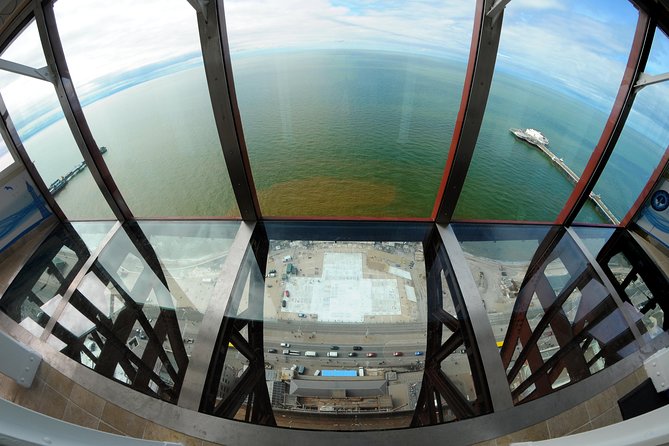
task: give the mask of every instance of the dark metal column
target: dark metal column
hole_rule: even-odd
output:
[[[211,360],[215,353],[215,347],[221,325],[225,316],[228,305],[234,292],[238,277],[242,277],[241,268],[255,227],[255,223],[242,223],[231,246],[215,288],[214,293],[205,313],[200,328],[189,366],[185,376],[179,400],[178,405],[193,410],[198,411]]]
[[[196,9],[204,64],[214,116],[229,176],[242,219],[249,221],[255,221],[261,216],[248,157],[234,85],[223,5],[223,0],[213,0],[206,2],[191,0]]]
[[[450,226],[437,225],[440,236],[452,265],[454,274],[464,299],[480,355],[494,411],[507,409],[513,406],[511,395],[504,368],[497,348],[493,331],[477,287],[455,234]]]
[[[41,0],[34,0],[34,13],[44,52],[49,68],[55,80],[55,86],[59,101],[68,124],[85,162],[102,194],[115,216],[120,221],[133,220],[133,216],[110,173],[85,118],[73,84],[65,58],[56,23],[52,2],[42,5]]]
[[[460,107],[457,117],[447,161],[432,217],[439,223],[447,223],[451,220],[467,174],[482,122],[493,76],[502,25],[504,2],[489,0],[477,0],[477,4],[469,58]]]
[[[645,67],[653,38],[655,29],[654,20],[645,11],[639,11],[637,26],[627,64],[619,90],[601,137],[569,199],[556,219],[555,224],[571,226],[601,175],[621,133],[628,115],[632,107],[636,92],[634,87]]]

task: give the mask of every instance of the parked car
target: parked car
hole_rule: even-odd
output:
[[[415,356],[422,356],[424,354],[423,351],[417,351],[413,354],[415,354]]]
[[[289,297],[290,295],[288,290],[284,290],[284,295],[285,297]]]
[[[334,345],[333,345],[329,348],[332,350],[338,350],[339,348],[338,346]]]
[[[289,348],[290,347],[290,343],[282,342],[280,344],[281,347],[284,347]]]
[[[302,313],[300,313],[299,312],[298,317],[302,318],[306,318],[306,314]]]
[[[269,352],[267,353],[277,353],[277,349],[273,348],[269,348],[267,351]]]

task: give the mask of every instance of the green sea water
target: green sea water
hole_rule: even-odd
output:
[[[233,63],[236,89],[246,144],[263,215],[279,216],[430,217],[447,158],[462,91],[465,65],[450,61],[405,54],[353,51],[323,51],[300,53],[273,53],[235,59]],[[238,216],[212,113],[204,72],[200,67],[145,82],[88,105],[84,110],[98,144],[110,148],[104,158],[120,190],[136,216]],[[553,221],[574,186],[545,156],[508,133],[511,127],[540,129],[550,140],[550,148],[580,175],[604,126],[607,115],[574,98],[539,85],[521,81],[508,74],[496,73],[485,117],[456,217],[467,219],[509,219]],[[81,158],[62,119],[25,142],[47,184],[70,170]],[[87,169],[79,175],[56,197],[73,218],[109,217]],[[624,160],[641,172],[652,171],[656,148],[637,131],[629,131],[621,150],[632,151]],[[615,192],[618,179],[608,180],[610,184],[599,184],[603,198],[617,214],[624,213],[628,201]],[[589,203],[582,215],[585,220],[604,222],[603,218]]]

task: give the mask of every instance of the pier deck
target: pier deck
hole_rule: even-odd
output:
[[[568,166],[549,149],[544,144],[531,144],[545,154],[554,164],[560,168],[562,172],[566,174],[572,182],[576,183],[579,181],[580,177]],[[600,196],[591,192],[588,196],[600,210],[614,225],[618,225],[620,222],[605,204],[602,200]]]

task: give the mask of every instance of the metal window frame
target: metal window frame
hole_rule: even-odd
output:
[[[246,147],[240,114],[236,96],[228,42],[223,0],[204,1],[200,0],[188,0],[197,12],[197,19],[203,60],[215,122],[227,170],[242,220],[249,221],[256,221],[261,217],[261,213]]]
[[[494,412],[505,410],[513,407],[513,403],[503,364],[496,345],[493,329],[477,287],[459,242],[451,226],[437,225],[437,229],[452,266],[455,277],[466,306],[474,333],[474,340],[478,345],[479,350]]]
[[[61,223],[65,223],[69,220],[63,211],[56,201],[54,197],[49,191],[47,186],[39,173],[22,143],[17,130],[10,116],[3,98],[0,94],[0,134],[5,141],[9,149],[18,156],[15,162],[19,162],[23,165],[31,179],[53,213]]]
[[[33,11],[47,64],[52,76],[55,81],[54,86],[64,115],[77,145],[89,170],[109,207],[118,221],[122,222],[135,219],[116,184],[102,156],[85,117],[71,78],[57,27],[55,15],[53,8],[53,0],[45,3],[40,0],[33,0]]]
[[[475,23],[461,104],[442,181],[432,215],[434,221],[445,223],[451,220],[467,174],[482,121],[493,73],[502,25],[503,10],[510,0],[477,0]],[[243,134],[242,123],[236,98],[227,36],[223,1],[188,0],[197,13],[203,57],[217,126],[229,174],[242,219],[255,222],[261,215]],[[115,216],[121,221],[134,219],[97,148],[86,122],[69,76],[53,13],[53,1],[33,0],[33,8],[47,58],[65,115],[88,167]],[[555,223],[569,225],[578,214],[610,156],[634,97],[623,93],[626,83],[624,79],[606,128],[586,168],[587,175],[583,175]],[[651,17],[647,11],[656,11],[658,7],[641,0],[637,0],[640,5],[640,22]],[[643,74],[638,69],[633,76],[637,80],[626,85],[641,88]],[[638,28],[628,64],[628,72],[634,56],[639,39]],[[25,8],[21,14],[22,20],[31,19]],[[615,114],[617,124],[612,129],[610,124]],[[646,61],[642,58],[635,68],[640,68]],[[628,97],[618,111],[622,96]],[[648,34],[652,40],[654,24]],[[647,44],[642,49],[647,58]],[[657,81],[665,80],[661,74]]]
[[[238,285],[238,279],[243,278],[242,269],[256,224],[252,222],[242,222],[231,246],[213,293],[214,294],[205,311],[198,335],[198,340],[193,351],[189,366],[186,372],[177,406],[196,411],[199,409],[202,396],[204,391],[211,360],[214,356],[217,337],[229,303]]]
[[[463,92],[446,164],[432,214],[432,218],[436,223],[447,224],[452,220],[470,165],[483,119],[491,86],[501,33],[503,17],[503,7],[508,1],[477,0],[469,59],[463,88]]]
[[[478,0],[475,28],[460,109],[448,159],[432,218],[436,222],[441,239],[452,262],[455,275],[466,302],[482,357],[495,412],[491,419],[509,419],[513,403],[501,360],[494,344],[494,336],[479,294],[457,239],[450,226],[443,226],[451,220],[467,174],[484,114],[494,69],[502,23],[502,9],[510,0]],[[187,0],[196,7],[203,54],[212,103],[220,140],[234,192],[243,220],[222,271],[221,299],[210,304],[200,330],[202,335],[187,371],[177,409],[183,408],[197,410],[211,357],[207,353],[214,348],[215,338],[250,245],[256,222],[261,216],[246,149],[234,87],[222,0]],[[46,30],[50,64],[56,67],[55,85],[64,111],[90,171],[97,173],[96,181],[119,221],[135,220],[120,195],[90,133],[68,73],[53,14],[53,3],[34,0],[40,35]],[[626,103],[631,108],[632,97],[627,96],[600,154],[591,156],[594,167],[581,188],[585,191],[592,189],[615,145],[613,135],[624,127]],[[220,424],[230,428],[233,435],[258,434],[257,426],[238,426],[226,421]],[[590,384],[580,382],[565,390],[571,401],[583,400],[583,395],[575,396],[578,390],[586,389]],[[638,361],[636,357],[621,366],[613,365],[605,375],[609,380]],[[300,438],[312,435],[316,438],[323,438],[331,432],[314,434],[299,431],[283,433],[287,437]],[[550,237],[531,264],[540,264],[550,252]],[[366,434],[356,433],[352,437],[336,434],[325,444],[337,444],[343,437],[359,441]],[[585,192],[585,199],[573,202],[568,211],[576,217],[587,197]],[[476,421],[451,428],[439,429],[440,432],[460,432],[468,426],[476,426]],[[539,406],[527,404],[520,410],[513,408],[514,418]],[[559,222],[561,237],[567,232],[574,238],[573,230],[564,227],[572,222]],[[386,435],[373,432],[366,438],[393,438],[396,432]],[[551,401],[565,403],[555,395],[548,395],[541,402]],[[434,429],[424,429],[417,436],[427,439]],[[578,246],[590,261],[593,256],[582,243]],[[12,135],[4,118],[0,133]],[[528,420],[512,422],[514,428],[524,427]],[[134,393],[127,393],[119,398],[137,399]],[[168,410],[154,417],[167,419]],[[555,407],[542,410],[542,414],[555,412]],[[54,317],[48,332],[52,330],[58,319]],[[55,202],[50,194],[41,190],[45,197]],[[307,225],[313,225],[315,219],[305,219]],[[407,433],[396,438],[412,438]],[[624,313],[619,297],[616,303]],[[8,116],[0,106],[0,115]],[[536,413],[529,420],[538,420]],[[516,224],[532,224],[527,222],[512,222]],[[89,269],[84,266],[79,270],[85,272]],[[106,241],[97,248],[99,253]],[[35,176],[41,179],[32,165]],[[24,162],[27,168],[33,164]],[[61,302],[60,313],[65,304]],[[468,438],[477,438],[474,433]]]

